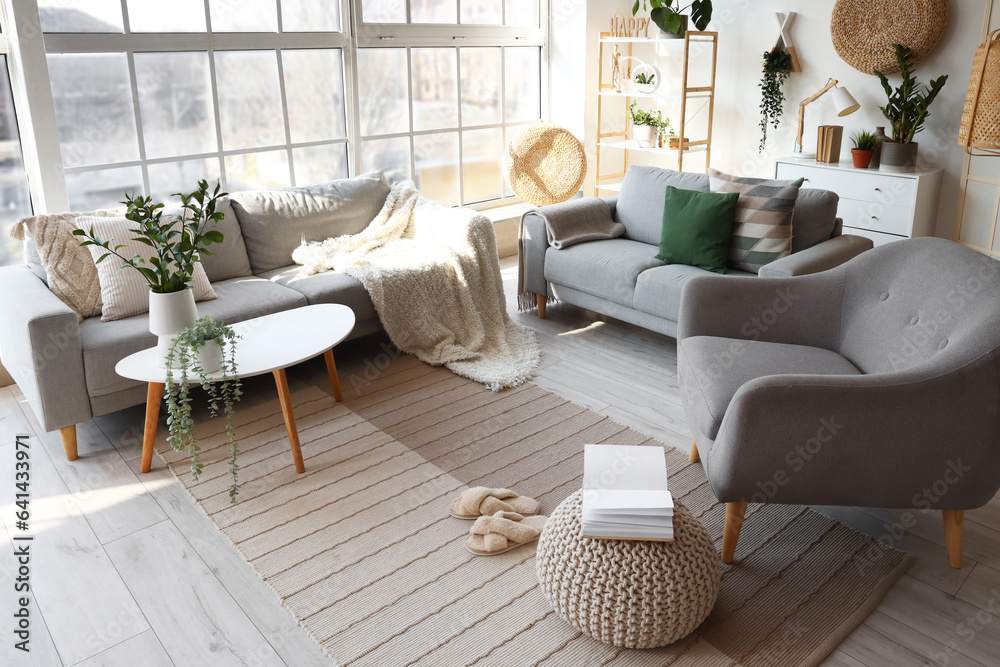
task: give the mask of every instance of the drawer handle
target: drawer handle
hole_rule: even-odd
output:
[[[803,182],[808,182],[811,180],[808,178],[803,178]]]
[[[873,219],[877,219],[876,220],[878,219],[877,216],[874,215],[870,217]]]
[[[881,192],[881,189],[876,187],[875,190],[875,192]]]

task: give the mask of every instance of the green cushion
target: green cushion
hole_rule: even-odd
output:
[[[657,258],[669,264],[684,264],[719,273],[725,273],[733,226],[732,222],[739,195],[738,193],[713,193],[679,189],[668,185],[665,195],[662,232]]]

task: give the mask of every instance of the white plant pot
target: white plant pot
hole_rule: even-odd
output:
[[[168,293],[149,292],[149,331],[158,337],[156,360],[157,366],[166,367],[167,354],[174,338],[186,329],[193,326],[197,319],[197,311],[192,289],[186,289],[178,292]]]
[[[641,148],[655,148],[656,142],[658,131],[658,127],[647,125],[632,125],[632,134],[633,138]]]
[[[199,351],[199,364],[206,375],[220,371],[222,367],[223,357],[223,348],[218,339],[213,339],[205,342],[205,344]]]

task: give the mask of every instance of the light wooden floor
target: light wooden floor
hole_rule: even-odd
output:
[[[212,525],[157,458],[151,474],[138,474],[143,409],[134,408],[79,426],[80,458],[71,464],[64,459],[57,434],[44,434],[15,386],[0,389],[0,514],[6,530],[0,541],[0,615],[3,619],[0,664],[43,666],[282,665],[297,667],[331,664],[300,629],[272,593]],[[1000,501],[999,497],[982,509],[967,513],[964,569],[949,569],[939,513],[916,514],[918,523],[905,532],[892,527],[901,512],[875,509],[817,508],[861,531],[887,540],[916,557],[916,563],[877,609],[832,655],[827,665],[1000,665]],[[690,441],[677,387],[674,340],[567,305],[551,304],[544,322],[513,308],[515,272],[510,259],[504,261],[509,307],[515,319],[537,330],[544,353],[537,384],[687,452]],[[12,553],[14,435],[32,434],[32,583],[37,607],[32,608],[31,654],[13,651],[10,631],[15,571]],[[373,376],[389,357],[384,339],[376,337],[341,345],[336,351],[342,382]],[[288,372],[292,389],[311,384],[328,389],[321,358]],[[249,381],[243,411],[275,398],[273,383],[265,378]]]

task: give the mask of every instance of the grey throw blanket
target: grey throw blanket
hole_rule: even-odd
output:
[[[610,208],[605,200],[597,197],[589,197],[529,210],[521,217],[518,240],[519,261],[518,284],[518,307],[523,311],[532,308],[535,304],[531,294],[524,289],[524,220],[526,216],[534,214],[542,218],[545,222],[548,244],[559,250],[583,242],[615,238],[624,234],[626,228],[612,219]]]

